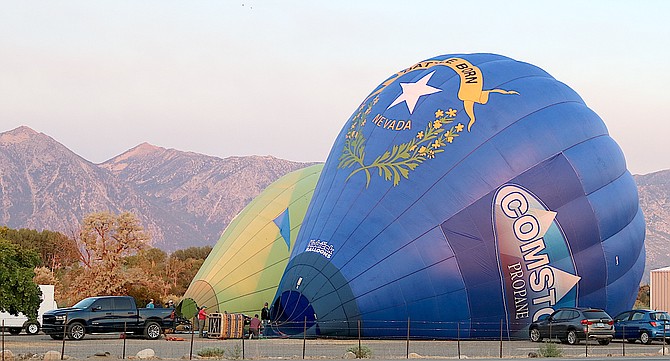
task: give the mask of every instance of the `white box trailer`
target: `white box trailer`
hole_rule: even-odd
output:
[[[38,311],[38,315],[36,320],[29,320],[27,316],[20,314],[17,316],[4,312],[0,312],[0,327],[4,326],[4,330],[8,330],[10,334],[16,335],[20,334],[24,329],[27,334],[33,335],[38,333],[41,328],[40,322],[42,319],[42,315],[47,311],[58,308],[54,296],[54,285],[39,285],[42,293],[41,302]]]

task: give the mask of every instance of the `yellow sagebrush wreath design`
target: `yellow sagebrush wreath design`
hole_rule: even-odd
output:
[[[363,171],[366,176],[366,189],[369,185],[371,180],[371,171],[376,168],[379,176],[383,176],[386,181],[392,181],[393,186],[397,186],[402,178],[409,179],[409,172],[417,167],[427,159],[432,159],[439,153],[444,152],[444,147],[453,142],[465,128],[464,124],[458,123],[447,129],[447,125],[454,123],[457,111],[450,108],[446,111],[439,109],[435,112],[435,119],[427,124],[424,130],[419,131],[415,137],[408,142],[393,146],[369,164],[365,165],[365,144],[366,140],[362,132],[372,107],[379,100],[376,96],[373,101],[362,105],[352,119],[350,128],[345,137],[345,143],[339,160],[338,169],[356,167],[346,179],[347,180],[357,173]]]

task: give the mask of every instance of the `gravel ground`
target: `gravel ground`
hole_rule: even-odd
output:
[[[226,358],[241,357],[244,351],[244,359],[303,359],[303,339],[295,339],[225,340],[198,338],[196,334],[193,340],[193,356],[205,348],[216,348],[224,350]],[[409,344],[409,353],[417,354],[412,356],[426,358],[459,358],[459,348],[461,358],[498,358],[501,352],[499,341],[437,341],[411,340]],[[601,346],[594,342],[589,342],[587,346],[583,341],[575,346],[556,344],[565,357],[584,357],[588,351],[588,357],[621,356],[625,350],[626,356],[660,356],[662,349],[662,343],[655,343],[651,345],[631,344],[616,340],[607,346]],[[87,335],[83,341],[65,341],[64,355],[78,359],[92,358],[97,354],[109,353],[109,356],[96,358],[121,358],[124,354],[124,341],[119,334],[106,334],[104,335]],[[153,341],[130,337],[125,340],[125,358],[134,358],[139,351],[148,348],[152,349],[159,359],[173,359],[188,358],[191,348],[191,334],[176,334],[171,336],[183,338],[185,341],[168,341],[164,338]],[[29,336],[25,335],[13,336],[4,333],[4,349],[11,350],[14,355],[42,355],[48,351],[61,351],[64,342],[53,340],[45,335]],[[304,343],[304,353],[306,359],[342,359],[348,348],[358,347],[358,340],[307,339]],[[372,350],[372,358],[381,359],[401,359],[407,357],[407,340],[362,340],[361,344]],[[524,358],[533,352],[537,353],[544,344],[527,341],[503,341],[502,346],[502,357],[507,358]]]

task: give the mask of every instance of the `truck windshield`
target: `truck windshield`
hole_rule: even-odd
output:
[[[96,299],[94,298],[87,298],[82,300],[73,306],[72,305],[73,308],[84,309],[90,306]]]

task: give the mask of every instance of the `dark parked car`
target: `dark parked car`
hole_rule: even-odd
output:
[[[69,339],[80,340],[88,333],[127,332],[142,335],[148,339],[158,339],[164,330],[174,328],[175,314],[173,308],[137,308],[134,298],[127,296],[102,296],[86,298],[70,308],[52,310],[43,314],[42,331],[54,339],[61,339],[66,335]]]
[[[642,310],[629,310],[618,315],[614,318],[615,334],[616,338],[626,339],[629,342],[634,342],[637,340],[644,344],[649,344],[654,340],[663,340],[663,337],[670,338],[670,315],[666,312],[662,311]]]
[[[535,322],[530,325],[529,332],[531,341],[538,342],[545,338],[557,338],[566,343],[573,345],[586,338],[595,339],[602,345],[608,345],[613,337],[615,332],[612,319],[604,310],[591,308],[560,308],[549,316],[543,315]]]

